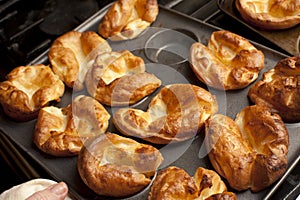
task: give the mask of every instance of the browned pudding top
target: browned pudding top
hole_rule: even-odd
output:
[[[60,108],[52,106],[42,108],[39,113],[34,132],[33,141],[41,150],[48,154],[56,156],[70,156],[77,155],[86,139],[106,132],[109,123],[110,115],[100,103],[91,97],[82,95],[75,98],[71,104],[64,108]]]
[[[253,25],[262,29],[273,30],[290,28],[300,23],[300,0],[262,0],[258,1],[252,0],[236,0],[235,3],[238,10],[243,18],[252,25]]]
[[[157,169],[163,161],[163,157],[157,149],[149,145],[139,143],[134,140],[111,133],[106,133],[87,141],[79,154],[77,167],[80,175],[85,184],[98,194],[107,196],[122,197],[132,195],[140,191],[149,184]]]
[[[97,55],[91,68],[87,72],[85,80],[86,87],[89,94],[103,104],[111,106],[121,106],[132,105],[153,92],[161,85],[161,81],[153,74],[146,72],[144,60],[140,57],[133,54],[127,50],[116,52],[108,52]]]
[[[213,114],[217,112],[218,108],[215,96],[203,88],[189,84],[172,84],[166,86],[160,90],[158,94],[153,98],[149,104],[147,111],[131,108],[121,108],[116,111],[113,116],[113,122],[120,132],[124,134],[144,139],[153,143],[162,144],[166,144],[172,141],[177,142],[186,140],[196,135],[204,125],[204,122]]]
[[[199,42],[193,44],[190,49],[190,65],[195,74],[199,79],[201,81],[211,87],[223,90],[232,90],[244,88],[257,79],[259,73],[264,67],[264,54],[253,45],[246,39],[234,33],[225,30],[213,32],[207,46]]]
[[[184,169],[174,166],[170,166],[159,172],[151,187],[148,197],[148,200],[154,200],[158,199],[165,200],[175,200],[182,199],[191,200],[214,199],[220,199],[225,198],[229,200],[235,200],[237,199],[235,194],[231,192],[228,192],[225,184],[220,177],[215,171],[199,167],[196,171],[193,177],[188,174]]]
[[[49,60],[51,64],[52,69],[67,86],[76,90],[82,90],[84,87],[84,81],[86,73],[89,67],[90,60],[94,59],[97,54],[105,52],[110,52],[111,48],[109,44],[101,37],[95,32],[91,31],[81,32],[75,31],[71,31],[62,35],[56,39],[51,46],[48,55]]]
[[[98,27],[98,31],[103,37],[108,38],[112,40],[122,40],[131,39],[136,37],[144,30],[151,25],[151,23],[155,21],[157,16],[159,12],[159,9],[157,0],[117,0],[109,9],[101,22]]]
[[[263,74],[263,78],[251,87],[248,93],[250,100],[256,104],[267,106],[273,112],[277,113],[281,116],[284,121],[289,122],[300,122],[300,57],[289,57],[278,62],[274,68],[268,71]]]
[[[16,120],[26,121],[37,117],[38,111],[43,107],[48,105],[52,101],[60,101],[60,97],[64,94],[65,88],[63,83],[58,76],[54,74],[50,67],[40,64],[41,65],[27,66],[21,66],[17,67],[10,72],[7,76],[7,80],[0,83],[0,101],[3,106],[5,112],[11,117]]]
[[[210,160],[216,171],[227,180],[232,188],[240,191],[250,189],[255,192],[260,191],[271,185],[283,175],[287,168],[287,161],[286,157],[288,152],[289,141],[288,132],[283,121],[279,115],[270,112],[268,108],[262,106],[254,105],[245,108],[237,114],[235,121],[228,117],[220,114],[216,114],[207,121],[206,128],[206,145]]]

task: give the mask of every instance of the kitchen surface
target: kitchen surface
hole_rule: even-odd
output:
[[[30,63],[46,51],[47,51],[52,43],[58,36],[79,26],[104,7],[112,2],[108,0],[47,0],[43,1],[37,0],[0,0],[0,81],[5,80],[5,75],[15,67]],[[232,5],[232,1],[226,0],[159,0],[159,5],[167,10],[171,10],[202,22],[210,26],[222,29],[229,30],[242,36],[265,47],[267,52],[275,52],[282,57],[286,56],[299,55],[298,42],[298,38],[284,38],[286,44],[282,45],[281,36],[275,37],[270,33],[252,27],[243,22]],[[0,129],[0,164],[2,171],[0,174],[0,193],[12,186],[33,178],[40,177],[52,179],[52,176],[37,161],[27,154],[26,150],[18,146],[15,141],[10,140]],[[300,193],[300,164],[296,164],[290,173],[283,182],[278,186],[269,199],[281,199],[294,200]],[[299,31],[296,35],[300,34],[298,25],[295,29],[288,31]],[[299,148],[294,151],[300,153]]]

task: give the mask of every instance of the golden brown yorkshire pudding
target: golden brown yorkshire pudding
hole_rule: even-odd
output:
[[[216,114],[209,119],[206,124],[206,146],[209,153],[209,158],[216,171],[227,180],[231,187],[239,191],[250,188],[254,193],[262,190],[269,186],[281,177],[287,169],[287,163],[286,156],[288,152],[289,139],[287,130],[279,115],[271,113],[266,107],[255,105],[246,107],[237,114],[235,121],[228,117],[220,114]]]
[[[227,188],[225,184],[221,179],[220,177],[215,171],[203,168],[204,167],[199,167],[196,171],[193,177],[199,189],[199,194],[198,198],[195,199],[198,200],[203,200],[212,199],[217,198],[215,199],[221,200],[225,197],[225,200],[237,200],[237,199],[236,195],[232,192],[227,191]]]
[[[155,179],[152,184],[148,196],[148,200],[158,200],[156,199],[165,200],[172,200],[185,199],[187,200],[194,199],[199,196],[198,195],[198,188],[193,178],[184,170],[178,167],[172,166],[169,167],[160,171]]]
[[[75,98],[71,104],[64,108],[59,108],[52,106],[42,108],[39,113],[34,132],[33,141],[39,149],[48,154],[56,156],[70,156],[77,155],[82,147],[85,140],[90,137],[105,133],[108,127],[110,115],[100,103],[91,97],[80,95]]]
[[[156,144],[166,144],[172,142],[180,142],[194,137],[200,130],[204,126],[204,122],[212,115],[216,113],[218,109],[216,98],[203,88],[189,84],[172,84],[164,87],[159,92],[151,101],[146,112],[138,109],[130,108],[119,108],[113,115],[113,123],[120,132],[126,135],[137,137]]]
[[[112,40],[125,40],[135,38],[155,21],[157,16],[159,12],[159,9],[157,0],[118,0],[114,2],[105,15],[98,27],[98,32],[105,38],[109,38]]]
[[[125,49],[124,51],[118,52],[110,52],[99,54],[96,58],[92,67],[88,70],[85,81],[86,87],[89,94],[103,104],[111,106],[124,106],[133,104],[155,91],[161,84],[161,82],[155,75],[145,72],[145,65],[143,59],[134,55]]]
[[[163,200],[176,200],[180,199],[191,200],[204,200],[211,197],[212,200],[216,195],[220,196],[216,199],[223,199],[221,197],[227,196],[229,200],[235,200],[237,199],[235,194],[231,192],[227,192],[227,189],[225,184],[217,173],[211,170],[206,169],[201,167],[198,168],[193,177],[190,176],[187,172],[180,168],[175,166],[171,166],[159,172],[150,189],[148,200],[154,200],[158,199]]]
[[[300,0],[262,0],[258,1],[250,0],[236,0],[235,3],[237,9],[241,15],[243,19],[251,25],[255,26],[261,29],[270,30],[275,30],[286,29],[294,26],[300,23]]]
[[[37,117],[39,110],[43,107],[49,105],[50,102],[55,101],[59,102],[61,97],[64,93],[65,88],[63,83],[58,76],[54,74],[50,67],[40,64],[39,65],[27,66],[21,66],[17,67],[10,72],[7,76],[7,80],[0,83],[0,102],[6,114],[13,119],[17,121],[26,121],[31,120]]]
[[[223,90],[232,90],[244,88],[257,79],[259,72],[264,68],[264,54],[254,46],[246,39],[229,31],[224,30],[220,31],[216,31],[212,33],[207,46],[206,46],[201,43],[197,42],[192,45],[190,49],[190,66],[199,80],[211,87]]]
[[[73,88],[76,90],[82,90],[84,86],[83,82],[87,71],[90,65],[89,63],[98,53],[109,52],[111,51],[111,48],[107,42],[95,32],[89,31],[86,32],[70,31],[59,37],[54,41],[49,50],[48,57],[52,67],[52,69],[68,87]]]
[[[160,152],[155,148],[150,145],[139,143],[134,140],[110,133],[100,135],[94,139],[90,138],[85,144],[79,154],[77,167],[80,175],[84,183],[97,194],[101,195],[117,197],[125,197],[139,192],[147,186],[148,186],[157,169],[163,161],[163,158]]]
[[[288,57],[290,58],[283,59],[278,62],[274,68],[268,71],[263,74],[263,78],[252,86],[248,92],[248,95],[251,101],[257,104],[266,106],[274,112],[279,114],[285,122],[300,122],[300,58],[298,57]]]

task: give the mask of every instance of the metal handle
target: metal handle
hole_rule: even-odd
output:
[[[300,153],[297,158],[296,158],[292,164],[281,178],[276,184],[267,194],[264,198],[263,200],[269,200],[270,198],[276,191],[280,186],[286,179],[287,177],[297,165],[299,163],[300,159]]]

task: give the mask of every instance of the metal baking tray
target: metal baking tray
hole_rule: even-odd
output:
[[[300,51],[300,25],[298,25],[294,27],[288,29],[275,31],[270,31],[262,30],[249,24],[245,21],[243,19],[236,8],[235,4],[235,0],[218,0],[218,7],[227,15],[249,28],[263,37],[269,41],[273,43],[287,52],[292,55],[299,55]]]
[[[219,30],[218,28],[204,23],[198,20],[166,8],[161,7],[156,21],[152,24],[150,28],[141,34],[137,39],[115,42],[109,41],[113,50],[119,50],[126,49],[143,58],[146,64],[146,70],[153,73],[162,80],[162,86],[173,83],[190,83],[204,87],[217,96],[220,112],[234,118],[237,112],[249,104],[247,94],[249,87],[239,90],[226,92],[218,91],[208,88],[197,79],[189,66],[188,58],[190,43],[197,41],[207,44],[210,36],[213,31]],[[6,117],[1,107],[0,110],[0,128],[9,139],[10,139],[32,158],[56,181],[64,181],[68,184],[71,196],[75,199],[93,199],[97,200],[112,199],[111,197],[98,196],[84,184],[79,175],[77,169],[77,156],[72,157],[60,158],[48,155],[42,152],[33,144],[32,139],[35,124],[36,120],[21,123],[12,121]],[[155,146],[162,151],[165,158],[162,168],[171,165],[175,165],[184,169],[191,175],[195,174],[196,169],[201,166],[206,168],[213,169],[203,146],[204,133],[202,132],[194,138],[185,142],[172,145],[160,146]],[[299,131],[300,124],[296,123],[294,124],[286,124],[290,137],[290,144],[288,156],[288,161],[291,165],[299,153],[300,142]],[[262,50],[265,56],[265,71],[273,67],[280,60],[287,56],[259,44],[253,43],[258,49]],[[98,12],[75,30],[81,31],[92,30],[97,32],[97,27],[105,13],[110,5],[109,5]],[[261,199],[273,188],[271,187],[263,191],[257,193],[253,193],[249,190],[241,192],[236,192],[239,199]],[[71,89],[67,89],[60,103],[55,106],[61,107],[65,106],[71,102],[73,93]],[[137,200],[147,199],[149,187],[135,195],[124,199]],[[47,55],[47,51],[29,64],[34,64],[41,63],[48,64]],[[154,94],[134,106],[140,108],[145,109]],[[119,133],[110,121],[109,131]],[[115,109],[106,107],[111,114]],[[263,73],[261,73],[258,79],[260,79]],[[87,93],[82,90],[82,94]]]

